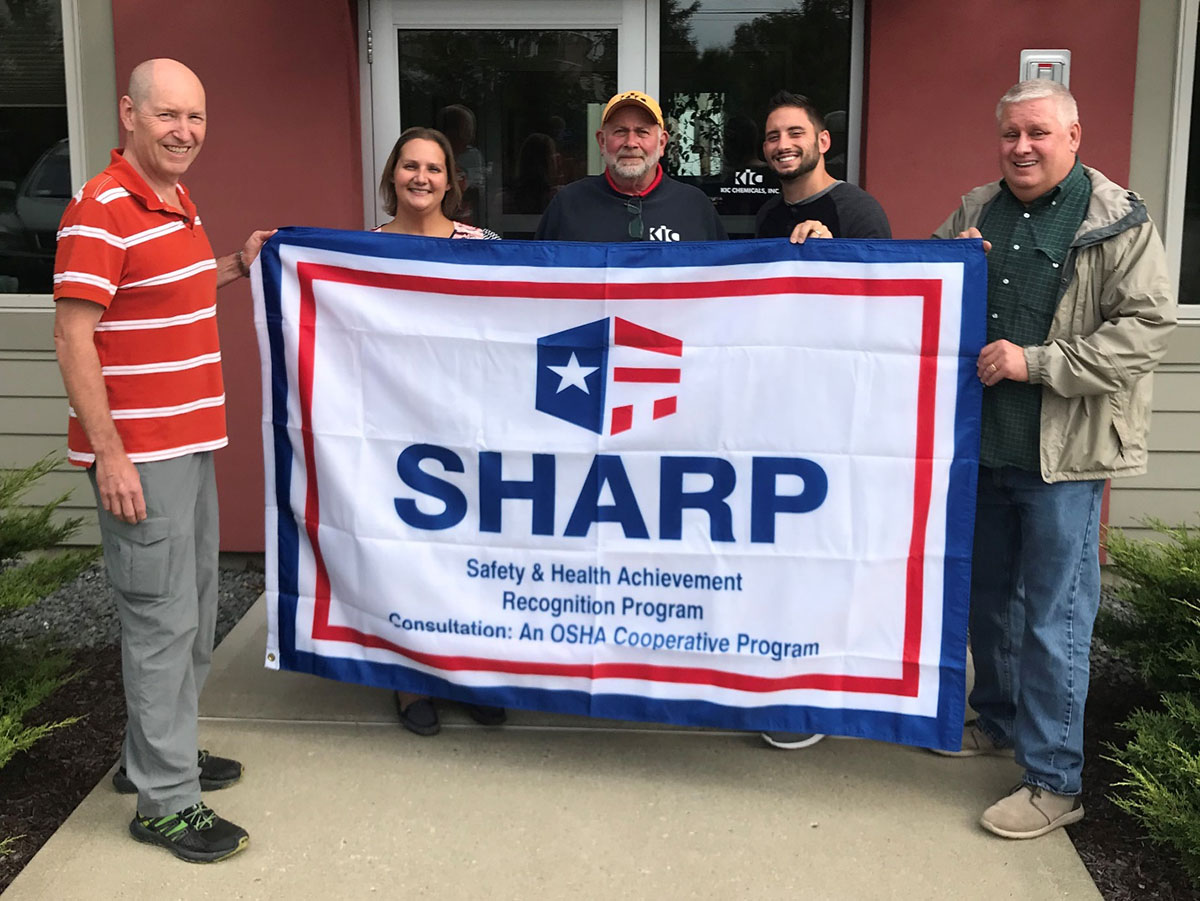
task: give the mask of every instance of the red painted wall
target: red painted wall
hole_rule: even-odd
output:
[[[184,181],[193,193],[217,255],[237,250],[252,229],[292,225],[362,228],[362,186],[357,39],[353,0],[289,0],[285,3],[258,0],[164,3],[157,0],[112,0],[118,85],[126,84],[130,70],[145,57],[173,56],[191,67],[205,84],[209,125],[204,148]],[[248,280],[240,280],[220,291],[218,307],[226,386],[230,446],[216,454],[222,518],[222,549],[245,551],[263,550],[263,484],[260,371]]]
[[[994,110],[997,100],[1018,78],[1020,50],[1037,48],[1066,48],[1072,51],[1071,88],[1079,104],[1082,129],[1080,159],[1123,185],[1128,181],[1139,8],[1138,2],[1098,2],[1091,0],[970,0],[876,0],[869,5],[864,185],[884,206],[896,237],[925,237],[944,220],[967,189],[999,178]]]

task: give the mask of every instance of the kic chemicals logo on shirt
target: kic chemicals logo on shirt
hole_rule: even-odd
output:
[[[617,317],[609,317],[538,338],[536,389],[536,410],[600,434],[618,434],[632,428],[635,421],[646,422],[675,414],[677,407],[677,388],[682,374],[678,360],[682,355],[682,340]]]

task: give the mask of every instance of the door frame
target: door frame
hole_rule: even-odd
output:
[[[385,220],[376,189],[387,157],[404,124],[400,104],[396,33],[399,28],[428,29],[615,29],[618,33],[617,85],[619,90],[637,89],[657,97],[658,79],[659,0],[591,0],[569,3],[558,0],[438,0],[359,0],[359,34],[364,193],[364,225],[369,228]]]

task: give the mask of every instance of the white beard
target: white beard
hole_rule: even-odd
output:
[[[622,178],[632,180],[640,179],[653,170],[659,161],[659,155],[650,155],[641,160],[627,158],[621,159],[602,151],[602,157],[607,168],[612,172]]]

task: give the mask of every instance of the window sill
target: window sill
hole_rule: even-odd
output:
[[[0,294],[0,313],[10,312],[53,311],[54,303],[52,295],[48,294]]]

